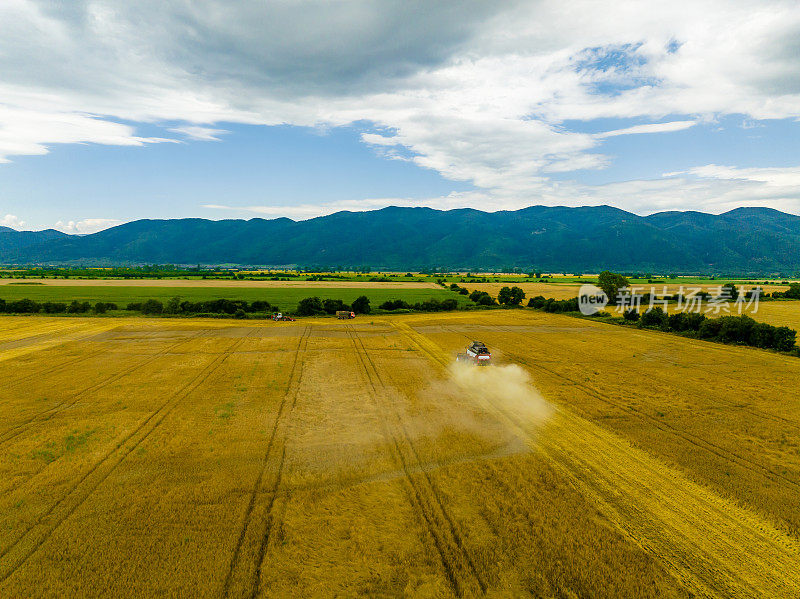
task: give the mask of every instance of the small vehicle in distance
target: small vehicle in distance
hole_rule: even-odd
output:
[[[275,321],[285,321],[294,322],[295,320],[294,318],[284,315],[281,313],[276,313],[272,315],[272,320]]]
[[[351,311],[336,311],[336,315],[338,319],[351,319],[356,317],[355,313]]]

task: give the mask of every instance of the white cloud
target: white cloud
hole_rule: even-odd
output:
[[[123,222],[117,219],[97,218],[91,218],[75,221],[59,221],[55,223],[54,228],[65,233],[74,234],[91,234],[120,224]]]
[[[621,129],[604,132],[594,135],[598,138],[605,138],[633,134],[646,134],[678,131],[687,129],[697,124],[695,121],[671,121],[673,122],[639,125]]]
[[[777,188],[800,188],[800,166],[786,167],[756,168],[741,168],[710,164],[703,166],[696,167],[683,172],[668,173],[664,176],[672,176],[682,174],[688,174],[703,178],[733,181],[747,181],[763,183],[770,187]]]
[[[0,162],[8,162],[8,156],[17,155],[34,155],[47,154],[49,144],[91,143],[115,145],[141,146],[148,143],[173,142],[169,139],[136,136],[133,126],[108,121],[89,114],[59,112],[37,109],[11,107],[0,104]]]
[[[0,226],[9,227],[15,229],[21,229],[25,225],[25,221],[14,215],[10,214],[6,214],[4,217],[0,218]]]
[[[170,128],[169,131],[181,134],[193,140],[202,141],[220,141],[220,135],[230,132],[222,129],[217,129],[209,127],[195,126],[184,126],[180,127]]]
[[[624,183],[596,188],[553,181],[550,173],[606,167],[612,159],[602,154],[603,140],[611,136],[676,131],[725,114],[742,114],[749,122],[777,118],[800,118],[800,7],[795,0],[773,0],[755,5],[748,0],[678,0],[668,3],[608,3],[589,1],[427,2],[410,0],[334,3],[246,0],[235,3],[213,0],[190,3],[160,0],[53,3],[17,0],[0,4],[0,157],[45,153],[52,143],[147,144],[164,139],[138,137],[130,122],[170,123],[171,130],[193,140],[216,140],[221,133],[218,122],[331,127],[370,121],[376,128],[362,139],[386,156],[410,160],[454,180],[471,182],[479,191],[446,197],[443,203],[479,198],[483,209],[533,203],[608,200],[616,205],[652,207],[638,192],[653,193],[652,205],[719,206],[712,189],[743,202],[774,202],[776,206],[797,200],[786,187],[779,199],[763,191],[768,182],[695,173],[665,181]],[[567,130],[564,121],[602,118],[679,119],[664,123],[638,125],[594,135]],[[312,207],[291,207],[294,212],[314,212]]]

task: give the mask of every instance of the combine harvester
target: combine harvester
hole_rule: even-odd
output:
[[[457,354],[456,358],[458,362],[464,362],[475,365],[482,366],[487,366],[491,364],[491,354],[485,344],[479,341],[473,341],[466,349],[465,353],[461,353]]]

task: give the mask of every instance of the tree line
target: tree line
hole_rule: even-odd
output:
[[[269,313],[279,311],[279,308],[265,301],[252,301],[221,299],[197,302],[183,301],[178,297],[173,297],[165,303],[155,299],[149,299],[145,301],[128,303],[124,309],[128,311],[139,312],[148,315],[171,314],[204,315],[246,315],[250,313]],[[87,301],[74,300],[70,303],[60,302],[39,302],[28,299],[9,301],[0,299],[0,313],[31,314],[39,313],[52,314],[85,314],[89,313],[102,314],[112,310],[118,310],[119,306],[112,302],[97,302],[93,304]]]
[[[638,321],[642,327],[651,328],[669,332],[675,332],[702,339],[732,344],[739,344],[787,352],[795,348],[797,331],[785,326],[777,327],[766,323],[758,322],[746,315],[708,318],[703,314],[681,312],[669,315],[660,308],[655,308],[636,316],[625,314],[627,321]]]
[[[24,299],[8,301],[0,299],[0,313],[21,314],[33,314],[37,313],[56,314],[61,314],[65,313],[74,314],[79,314],[92,313],[101,314],[111,310],[118,310],[118,305],[112,302],[97,302],[93,304],[87,301],[82,301],[74,300],[70,303],[60,302],[38,302],[28,299]]]
[[[692,312],[680,312],[670,315],[657,306],[640,314],[637,310],[628,310],[624,312],[622,318],[612,319],[612,323],[633,325],[644,328],[679,334],[683,336],[730,344],[737,344],[786,352],[794,351],[800,356],[800,348],[795,348],[797,332],[787,326],[776,326],[756,321],[747,315],[709,318],[704,314]],[[537,296],[529,301],[528,306],[537,309],[552,313],[570,313],[576,315],[580,314],[577,298],[562,300]],[[600,312],[592,316],[607,319],[610,315],[606,312]]]

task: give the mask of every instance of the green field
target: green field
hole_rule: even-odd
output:
[[[297,288],[211,287],[162,287],[69,286],[26,285],[5,285],[0,288],[0,298],[9,301],[29,299],[39,302],[70,302],[74,300],[92,302],[114,302],[122,309],[127,303],[156,299],[163,302],[177,296],[188,301],[203,301],[219,299],[244,300],[250,302],[257,300],[266,301],[285,310],[293,310],[301,299],[316,296],[322,299],[340,299],[349,304],[359,296],[366,295],[374,308],[389,299],[402,299],[410,304],[432,299],[443,300],[456,297],[460,305],[470,304],[468,297],[443,289],[389,289],[329,287]]]

